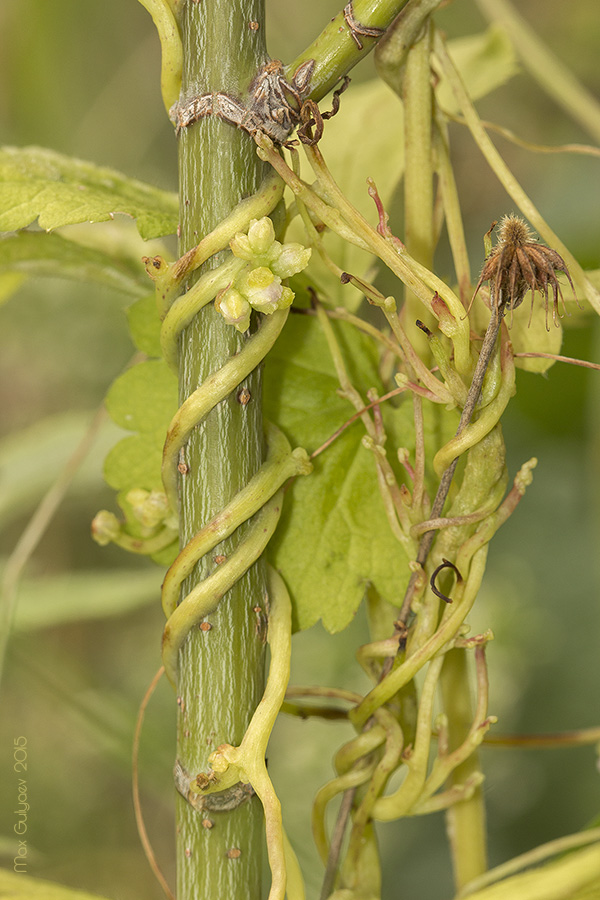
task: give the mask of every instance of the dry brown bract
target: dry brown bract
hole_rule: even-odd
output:
[[[483,282],[489,281],[491,300],[503,314],[507,309],[513,310],[521,304],[528,289],[532,291],[532,310],[535,289],[544,295],[547,327],[548,331],[548,289],[550,284],[553,291],[553,322],[557,325],[559,296],[565,309],[564,300],[556,272],[564,272],[577,300],[574,286],[564,260],[557,252],[537,242],[528,227],[522,219],[513,214],[504,217],[500,224],[497,244],[487,257],[474,293],[474,298]]]

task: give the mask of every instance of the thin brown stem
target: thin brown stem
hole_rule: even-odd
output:
[[[331,841],[327,864],[320,895],[320,900],[327,900],[333,890],[338,869],[340,854],[347,823],[352,807],[356,791],[356,787],[348,789],[344,792],[341,803]]]
[[[484,737],[484,744],[502,747],[516,747],[524,749],[551,749],[563,747],[583,746],[598,743],[600,739],[600,726],[586,729],[579,729],[563,732],[534,734],[530,733],[518,734],[489,734]]]
[[[492,303],[492,313],[483,342],[477,364],[455,436],[459,436],[471,420],[480,395],[486,371],[495,347],[504,312],[503,303],[497,306]],[[404,645],[406,638],[406,626],[409,616],[416,586],[419,581],[421,571],[427,560],[435,535],[435,530],[429,530],[422,535],[416,559],[420,569],[412,573],[396,624],[396,632],[400,637],[399,647]],[[430,519],[440,518],[451,484],[458,461],[457,456],[445,470],[439,484],[430,515]],[[393,658],[386,662],[382,670],[382,678],[392,668]]]
[[[157,685],[166,670],[161,666],[155,674],[141,702],[136,723],[132,752],[132,795],[135,818],[139,836],[145,855],[152,870],[164,893],[169,900],[175,900],[175,896],[171,890],[162,871],[159,866],[147,832],[141,806],[139,787],[139,749],[146,708],[154,692]]]
[[[107,416],[103,403],[98,409],[78,445],[53,484],[42,499],[22,533],[14,549],[6,562],[0,583],[0,593],[2,600],[0,607],[0,678],[2,673],[6,651],[12,627],[17,598],[17,592],[22,573],[55,515],[80,467],[90,451]]]

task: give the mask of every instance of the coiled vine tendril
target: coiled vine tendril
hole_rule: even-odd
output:
[[[173,294],[173,286],[162,265],[156,287],[160,302],[168,306],[161,329],[161,343],[166,361],[176,369],[179,334],[204,305],[216,298],[223,316],[242,332],[247,330],[252,307],[264,312],[258,329],[246,342],[241,351],[211,375],[184,401],[170,423],[163,451],[162,479],[171,515],[178,515],[178,463],[181,451],[193,429],[260,364],[277,339],[285,323],[293,294],[281,281],[305,267],[311,252],[296,244],[281,244],[275,240],[272,223],[266,216],[280,200],[284,184],[272,173],[254,196],[243,202],[191,253],[173,267],[172,280],[180,283],[182,276],[203,263],[208,256],[230,246],[232,251],[220,266],[202,275],[188,292],[166,304],[164,300]],[[167,677],[176,685],[179,652],[193,628],[217,608],[220,600],[260,557],[276,528],[281,513],[284,483],[297,475],[310,473],[312,466],[303,448],[292,450],[285,436],[274,425],[266,425],[267,458],[255,476],[181,550],[167,572],[162,586],[162,602],[167,621],[163,632],[162,655]],[[296,860],[283,832],[280,804],[267,773],[265,761],[266,746],[287,687],[291,646],[291,603],[281,577],[270,568],[268,580],[268,639],[271,649],[271,661],[265,693],[238,748],[223,744],[209,759],[210,776],[206,785],[195,788],[201,795],[224,791],[241,781],[248,784],[263,802],[269,861],[272,873],[271,899],[278,900],[285,895],[288,869],[299,874]],[[251,523],[238,547],[185,596],[180,598],[181,585],[199,561],[248,519]]]
[[[164,493],[134,489],[125,497],[146,536],[134,538],[114,515],[102,510],[93,522],[93,534],[101,544],[111,540],[135,552],[153,554],[174,541],[179,517],[178,475],[183,472],[180,454],[193,430],[261,364],[284,327],[294,295],[283,281],[306,267],[312,251],[296,243],[277,242],[269,215],[281,199],[284,184],[272,170],[254,195],[244,200],[198,245],[170,266],[162,257],[144,258],[147,272],[155,282],[157,304],[162,320],[160,339],[164,360],[177,372],[180,334],[200,310],[213,300],[226,321],[242,332],[247,332],[252,310],[262,313],[257,331],[247,337],[241,350],[207,378],[180,406],[167,428],[161,471]],[[173,686],[177,685],[179,652],[192,630],[216,609],[221,599],[261,556],[276,528],[282,509],[284,483],[297,476],[310,473],[313,467],[304,448],[293,449],[281,431],[269,422],[265,429],[267,458],[251,480],[184,545],[166,573],[162,587],[162,604],[167,620],[163,634],[162,655],[165,672]],[[281,577],[269,568],[267,606],[271,663],[264,695],[238,748],[225,744],[209,758],[210,775],[204,787],[181,788],[188,774],[175,774],[179,790],[186,796],[224,791],[241,780],[261,799],[265,812],[268,853],[273,876],[270,900],[284,900],[288,869],[292,882],[300,882],[299,868],[282,828],[280,806],[265,767],[265,748],[287,687],[291,641],[291,603]],[[243,539],[227,558],[217,557],[215,569],[182,598],[181,586],[201,559],[244,523],[248,523]],[[187,292],[181,293],[184,281],[206,261],[230,247],[220,266],[203,273]]]
[[[500,419],[515,389],[514,355],[503,318],[506,305],[501,278],[489,282],[492,318],[479,352],[474,348],[464,294],[470,286],[469,272],[462,272],[460,298],[395,237],[372,179],[368,190],[377,207],[379,223],[375,228],[348,201],[328,171],[318,145],[325,120],[337,111],[341,90],[335,93],[332,113],[321,114],[315,101],[305,96],[313,67],[303,64],[290,82],[281,81],[279,69],[267,66],[264,71],[297,94],[300,139],[316,181],[311,185],[300,177],[297,150],[264,129],[249,127],[242,107],[237,106],[238,124],[254,136],[259,158],[272,167],[257,193],[242,202],[191,250],[170,266],[159,256],[144,261],[154,282],[161,320],[160,345],[165,362],[177,373],[180,334],[212,300],[224,319],[243,334],[248,331],[252,309],[262,314],[258,329],[233,356],[184,401],[169,424],[162,457],[163,498],[142,492],[137,498],[140,522],[157,524],[150,535],[137,543],[109,518],[97,523],[96,534],[140,552],[154,553],[174,539],[179,519],[178,474],[186,469],[180,455],[194,429],[260,365],[283,329],[294,294],[284,281],[306,268],[312,249],[343,284],[351,283],[386,316],[391,343],[404,364],[396,379],[400,388],[413,391],[416,442],[414,467],[402,457],[414,489],[398,485],[384,449],[386,435],[380,409],[374,401],[367,407],[349,379],[324,308],[315,300],[314,307],[329,346],[343,396],[353,404],[367,431],[363,444],[372,453],[391,531],[412,560],[412,574],[392,634],[359,648],[358,661],[376,684],[363,697],[332,689],[297,689],[292,696],[335,697],[351,704],[346,716],[356,733],[335,756],[336,776],[317,793],[313,809],[313,832],[319,853],[327,868],[322,897],[374,896],[379,877],[373,822],[445,810],[474,797],[483,779],[474,754],[496,717],[488,715],[488,686],[485,650],[491,631],[469,636],[466,620],[481,586],[489,541],[515,508],[532,478],[535,458],[523,465],[509,491]],[[167,571],[162,587],[162,604],[167,621],[163,632],[162,659],[170,683],[177,685],[179,653],[192,629],[215,611],[221,599],[260,557],[279,523],[285,482],[312,469],[306,450],[294,449],[274,425],[266,426],[267,458],[253,478],[187,542]],[[209,756],[209,772],[190,775],[177,763],[175,776],[178,789],[196,809],[240,783],[250,786],[263,803],[272,882],[269,900],[303,897],[298,864],[283,831],[280,804],[266,770],[265,752],[274,721],[283,703],[289,675],[291,646],[291,603],[281,576],[268,568],[268,637],[272,659],[265,692],[238,747],[225,743]],[[320,236],[325,228],[382,261],[413,294],[440,329],[442,339],[417,319],[438,369],[431,371],[412,345],[393,297],[384,297],[372,284],[341,269],[328,256]],[[476,706],[457,740],[448,713],[435,714],[436,691],[447,692],[448,673],[457,650],[475,653]],[[434,455],[432,468],[441,485],[431,506],[425,485],[422,399],[463,410],[458,430]],[[181,49],[173,25],[175,0],[141,0],[156,20],[163,49],[163,95],[168,109],[175,100]],[[283,196],[284,183],[291,190],[311,247],[278,243],[269,216]],[[329,803],[343,792],[351,825],[345,866],[335,891],[337,860],[327,833],[326,818]],[[249,524],[240,545],[183,598],[180,589],[199,561],[245,522]],[[196,118],[180,116],[180,129],[207,114],[224,114],[225,93],[200,96]],[[348,3],[343,17],[360,50],[360,36],[376,37],[382,29],[362,27]],[[202,273],[186,292],[181,289],[191,274],[228,247],[223,263]],[[447,511],[442,515],[459,456],[467,459]],[[436,32],[436,51],[451,80],[452,64]],[[404,767],[405,778],[384,796],[391,774]],[[526,284],[547,294],[547,280],[538,284],[525,270]],[[551,269],[568,273],[562,257],[547,249],[547,258],[561,261]],[[417,707],[414,678],[422,673]],[[281,143],[291,151],[291,166],[286,162]],[[422,13],[427,16],[436,3],[424,3]],[[425,82],[430,90],[429,53]],[[517,185],[512,195],[525,204]],[[382,601],[370,587],[374,605]]]
[[[305,268],[311,252],[298,244],[281,244],[275,240],[273,225],[267,217],[281,198],[284,184],[274,173],[269,174],[255,195],[242,201],[200,244],[170,267],[162,258],[145,259],[146,269],[155,281],[158,307],[162,311],[161,344],[165,360],[176,372],[178,363],[178,340],[182,331],[205,305],[219,297],[223,316],[242,332],[247,330],[252,307],[264,312],[258,330],[248,338],[241,351],[208,377],[181,405],[169,425],[163,450],[162,479],[167,503],[162,515],[172,528],[178,517],[178,477],[180,453],[191,434],[216,405],[230,395],[265,358],[285,324],[293,294],[281,281]],[[282,485],[296,475],[309,473],[312,467],[303,448],[292,451],[284,435],[272,425],[267,426],[268,455],[264,464],[247,485],[186,544],[168,570],[162,587],[162,605],[168,619],[163,638],[163,662],[170,681],[176,683],[178,653],[191,629],[216,608],[221,597],[233,586],[261,555],[276,526],[281,511]],[[180,587],[197,563],[220,542],[248,520],[253,520],[244,540],[230,557],[180,601]],[[178,294],[184,279],[210,258],[230,245],[232,251],[218,267],[203,274],[187,293]],[[242,311],[239,317],[232,314],[232,304],[225,308],[225,302],[231,294]]]

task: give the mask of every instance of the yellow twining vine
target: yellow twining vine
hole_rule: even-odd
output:
[[[267,848],[272,877],[269,900],[283,900],[286,893],[291,900],[299,900],[303,895],[297,859],[285,835],[282,822],[281,805],[267,771],[266,751],[269,738],[284,699],[289,679],[291,654],[291,603],[283,578],[270,566],[268,576],[268,641],[271,651],[271,657],[266,687],[239,747],[223,744],[210,755],[211,781],[210,786],[196,790],[200,795],[224,790],[240,782],[251,785],[264,807]]]
[[[176,8],[177,0],[138,0],[150,14],[156,27],[161,45],[161,89],[163,101],[167,113],[180,96],[183,60],[183,52],[182,43],[176,16]]]
[[[393,475],[383,451],[386,436],[364,420],[384,499],[394,533],[414,557],[423,529],[443,529],[427,564],[427,574],[444,559],[451,559],[458,573],[450,604],[443,604],[421,576],[411,606],[419,613],[404,654],[382,678],[380,667],[398,651],[397,636],[363,646],[358,659],[378,683],[347,714],[358,734],[336,754],[337,776],[316,795],[312,827],[320,854],[325,861],[330,851],[324,819],[329,802],[343,791],[360,790],[360,801],[354,809],[348,854],[354,874],[345,878],[353,890],[373,862],[374,837],[371,822],[440,810],[473,796],[482,779],[480,771],[472,772],[463,782],[444,788],[449,775],[475,751],[494,719],[487,712],[487,681],[484,650],[491,632],[467,638],[465,620],[481,586],[489,540],[515,507],[531,478],[534,459],[523,467],[505,498],[506,474],[498,421],[514,389],[514,363],[505,325],[500,344],[492,357],[475,420],[438,451],[433,465],[439,476],[457,456],[468,454],[459,490],[445,519],[430,520],[422,488],[398,501],[392,490]],[[159,257],[145,262],[155,282],[158,305],[162,315],[161,342],[166,361],[176,369],[179,333],[205,305],[213,301],[231,326],[246,330],[251,308],[263,313],[260,326],[238,354],[212,375],[180,406],[168,429],[161,466],[164,489],[160,528],[175,529],[178,512],[177,472],[180,452],[195,426],[265,358],[284,326],[293,294],[282,281],[305,267],[313,249],[339,274],[343,274],[327,256],[312,217],[378,256],[409,286],[438,320],[452,353],[433,335],[430,342],[441,377],[434,375],[415,353],[401,323],[393,297],[384,297],[362,280],[359,285],[371,302],[381,308],[404,358],[416,405],[421,393],[440,405],[463,407],[476,362],[464,305],[448,287],[413,259],[389,231],[375,229],[343,198],[316,146],[305,150],[318,182],[312,186],[299,178],[293,149],[291,168],[267,136],[257,135],[258,155],[274,167],[257,193],[243,202],[190,252],[170,266]],[[169,569],[163,582],[162,603],[167,620],[163,636],[163,662],[170,681],[176,685],[179,652],[192,628],[216,609],[220,599],[262,554],[279,521],[285,481],[312,470],[305,450],[293,450],[278,428],[268,424],[266,462],[246,486],[187,543]],[[192,779],[189,791],[201,795],[225,790],[239,781],[250,784],[263,803],[272,880],[270,900],[303,896],[298,867],[282,828],[280,806],[264,765],[265,748],[287,687],[291,630],[288,595],[279,575],[269,571],[269,637],[271,664],[265,694],[239,747],[224,744],[209,757],[210,771]],[[434,697],[446,654],[456,648],[475,651],[478,692],[472,725],[459,747],[447,751],[446,722],[438,716],[433,728],[438,744],[438,757],[430,764]],[[312,248],[276,242],[269,213],[281,198],[284,183],[292,190]],[[187,595],[180,599],[181,585],[199,560],[248,519],[251,524],[238,548]],[[401,693],[422,669],[426,672],[411,740],[394,714],[384,706]],[[317,307],[344,393],[359,410],[363,403],[350,384],[325,311]],[[202,275],[187,293],[179,294],[185,277],[228,245],[231,251],[219,267]],[[390,775],[400,766],[406,766],[407,776],[394,793],[382,796]],[[409,386],[405,374],[397,382]]]
[[[184,401],[169,425],[163,452],[162,479],[171,521],[178,514],[178,464],[180,452],[193,429],[259,365],[273,345],[284,326],[294,294],[283,281],[305,268],[312,252],[296,243],[279,243],[268,215],[281,198],[284,183],[272,172],[255,195],[241,202],[227,219],[181,260],[169,267],[161,259],[147,260],[147,270],[155,278],[159,307],[163,313],[161,344],[166,361],[176,370],[179,333],[204,306],[212,300],[226,320],[240,331],[247,331],[252,309],[263,313],[258,330],[241,349]],[[261,556],[279,521],[283,499],[282,487],[290,478],[311,472],[312,465],[302,447],[292,451],[286,438],[273,424],[266,425],[267,458],[249,483],[184,546],[167,572],[162,586],[162,602],[167,621],[163,635],[163,662],[168,679],[176,686],[179,652],[193,627],[215,610],[220,600]],[[270,568],[268,580],[268,640],[272,653],[265,692],[239,747],[223,745],[208,759],[211,767],[209,786],[196,789],[199,795],[224,790],[240,781],[250,784],[264,806],[268,855],[273,877],[269,900],[283,900],[287,885],[302,885],[298,864],[283,831],[280,804],[266,770],[265,751],[277,715],[282,704],[289,677],[291,642],[291,603],[281,577]],[[216,569],[180,599],[181,585],[200,559],[247,520],[251,522],[240,545]],[[182,280],[214,254],[229,246],[231,252],[220,266],[202,275],[187,293],[176,296]]]
[[[248,329],[252,309],[262,313],[259,327],[242,348],[183,402],[169,425],[163,450],[162,475],[164,493],[131,490],[126,497],[136,519],[146,530],[145,538],[133,538],[114,515],[103,511],[94,519],[94,535],[102,544],[110,540],[136,552],[153,553],[172,543],[178,520],[178,468],[180,453],[193,429],[262,362],[284,327],[294,295],[284,280],[306,268],[312,251],[296,243],[279,243],[268,215],[280,201],[284,185],[275,171],[268,174],[256,194],[240,202],[230,215],[189,252],[170,266],[162,257],[145,258],[146,271],[155,281],[157,304],[162,321],[160,342],[166,362],[177,371],[179,335],[202,308],[213,301],[227,322],[243,333]],[[274,532],[282,511],[283,485],[292,478],[310,473],[313,467],[304,449],[292,449],[282,432],[270,423],[266,427],[267,455],[264,463],[247,485],[184,546],[166,573],[162,588],[162,604],[167,620],[163,635],[162,655],[165,672],[174,687],[177,682],[179,652],[193,627],[215,610],[220,600],[258,560]],[[291,641],[291,603],[281,576],[269,569],[267,607],[271,660],[265,692],[239,748],[223,745],[210,758],[211,772],[210,785],[197,793],[221,791],[242,780],[250,785],[264,805],[269,859],[273,876],[270,900],[283,900],[287,885],[298,885],[295,897],[300,897],[301,878],[298,864],[282,829],[280,805],[266,770],[265,750],[288,684]],[[243,541],[216,569],[186,595],[180,598],[182,583],[201,559],[242,524],[250,520]],[[230,251],[219,267],[204,273],[186,293],[181,293],[185,279],[208,260],[228,247]]]
[[[384,337],[405,363],[397,385],[412,392],[417,438],[411,490],[400,490],[386,455],[383,422],[369,414],[349,379],[329,321],[330,311],[315,303],[344,396],[354,405],[366,428],[365,446],[372,452],[390,528],[414,561],[408,608],[417,615],[414,626],[360,648],[358,660],[376,684],[364,697],[323,688],[323,695],[349,701],[347,718],[357,733],[335,755],[336,776],[318,792],[313,809],[313,831],[319,852],[326,865],[331,852],[325,819],[329,803],[341,793],[352,792],[353,810],[343,887],[332,896],[351,899],[378,882],[373,822],[442,810],[474,797],[483,777],[477,767],[455,780],[452,774],[473,755],[495,718],[489,715],[485,648],[493,633],[469,636],[466,620],[481,586],[490,539],[511,514],[531,481],[535,458],[523,465],[509,491],[500,419],[515,388],[514,357],[503,315],[514,303],[489,279],[489,301],[497,329],[491,342],[488,370],[474,397],[470,396],[479,355],[471,339],[468,303],[470,288],[468,262],[458,239],[453,247],[461,297],[410,254],[391,232],[373,181],[368,188],[380,215],[375,228],[344,198],[305,124],[305,153],[316,182],[310,184],[299,176],[298,153],[291,146],[289,166],[283,151],[265,133],[254,134],[258,156],[272,167],[257,193],[243,202],[194,248],[170,266],[160,257],[144,260],[156,287],[157,304],[162,320],[160,342],[165,361],[177,371],[179,335],[207,303],[213,302],[226,321],[241,332],[248,330],[252,309],[262,314],[259,328],[241,349],[184,401],[169,425],[161,464],[164,495],[139,495],[139,517],[156,529],[144,542],[147,553],[171,543],[178,520],[178,462],[192,430],[263,361],[284,327],[293,295],[285,280],[305,269],[312,251],[345,283],[352,282],[382,311],[393,338]],[[176,685],[179,652],[192,628],[216,609],[220,599],[260,557],[278,524],[286,481],[312,470],[306,451],[292,448],[276,426],[267,425],[267,460],[249,483],[184,546],[165,576],[161,595],[166,621],[163,637],[163,663],[170,682]],[[202,796],[226,790],[239,782],[250,785],[263,804],[272,881],[269,900],[299,900],[305,896],[298,864],[282,827],[281,807],[266,769],[265,750],[288,685],[291,648],[291,603],[281,576],[268,568],[268,639],[272,657],[265,692],[238,748],[224,743],[209,757],[210,771],[192,777],[188,792]],[[419,300],[437,323],[442,339],[423,326],[438,372],[431,371],[412,346],[393,299],[351,273],[342,272],[323,247],[322,225],[381,260]],[[433,458],[433,469],[441,481],[463,455],[465,466],[445,516],[429,502],[424,487],[422,397],[449,408],[473,406],[467,420]],[[448,717],[435,714],[435,696],[450,654],[470,650],[474,653],[477,692],[472,720],[458,745],[450,749]],[[439,33],[434,40],[436,66],[446,74],[465,119],[491,165],[519,205],[546,239],[559,243],[490,144]],[[141,0],[157,24],[163,52],[162,91],[167,110],[179,97],[181,45],[175,13],[177,0]],[[182,599],[181,586],[202,557],[249,520],[245,538],[233,553]],[[307,245],[277,242],[270,216],[288,186],[305,228]],[[443,125],[438,111],[435,139],[447,224],[454,237],[463,228],[452,195],[453,185]],[[185,294],[181,289],[190,274],[227,247],[230,251],[219,267],[203,273]],[[419,672],[423,673],[418,706],[410,716],[391,707],[407,698]],[[105,522],[105,537],[126,545],[130,540],[113,520]],[[406,777],[390,794],[383,795],[390,776],[402,766]],[[561,247],[578,284],[589,287],[574,259]],[[427,533],[438,537],[421,559],[418,552]],[[297,690],[292,696],[319,696],[319,689]],[[436,574],[443,571],[444,594],[435,585]],[[338,317],[357,323],[350,314],[336,310]],[[318,120],[318,109],[311,100],[310,113]]]

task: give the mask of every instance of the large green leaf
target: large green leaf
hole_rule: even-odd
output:
[[[0,270],[12,271],[29,275],[66,278],[79,281],[96,282],[137,297],[148,291],[149,282],[141,263],[136,264],[129,258],[117,258],[97,249],[85,246],[53,233],[22,231],[0,238]]]
[[[162,353],[160,338],[161,322],[158,312],[155,292],[142,297],[127,308],[127,315],[130,333],[135,346],[150,357],[161,357]]]
[[[115,170],[101,167],[45,149],[36,147],[5,147],[0,150],[0,231],[14,231],[28,226],[37,219],[41,228],[51,230],[60,226],[85,222],[102,222],[111,219],[118,213],[123,213],[136,219],[138,229],[144,240],[176,232],[178,220],[178,201],[176,195],[127,177]]]
[[[404,151],[403,106],[396,94],[379,78],[351,87],[346,96],[342,96],[339,113],[328,123],[319,146],[330,169],[342,187],[346,199],[373,223],[377,222],[376,206],[367,191],[367,176],[374,179],[384,204],[389,203],[403,173],[404,165]],[[337,237],[343,267],[361,251]]]
[[[123,428],[138,433],[119,442],[108,455],[105,464],[105,479],[113,487],[124,492],[132,488],[160,489],[162,484],[160,466],[167,426],[177,408],[177,380],[163,360],[151,360],[135,366],[128,370],[115,381],[109,390],[106,401],[107,408],[114,421]]]
[[[269,548],[275,566],[281,571],[292,594],[296,629],[308,628],[320,618],[327,629],[333,632],[343,629],[353,617],[370,582],[386,600],[399,605],[409,576],[407,556],[390,531],[378,487],[373,456],[361,443],[365,428],[356,421],[316,460],[313,474],[296,482],[284,506],[281,523]],[[337,394],[339,386],[323,334],[314,318],[293,316],[267,360],[265,374],[265,404],[267,416],[283,428],[294,445],[302,445],[310,452],[317,448],[354,413],[352,406]],[[383,392],[377,370],[377,356],[371,343],[359,331],[337,322],[336,329],[353,382],[364,387],[374,387]],[[388,457],[393,460],[395,446],[414,446],[411,402],[404,399],[397,407],[384,403],[385,423],[389,438]]]

